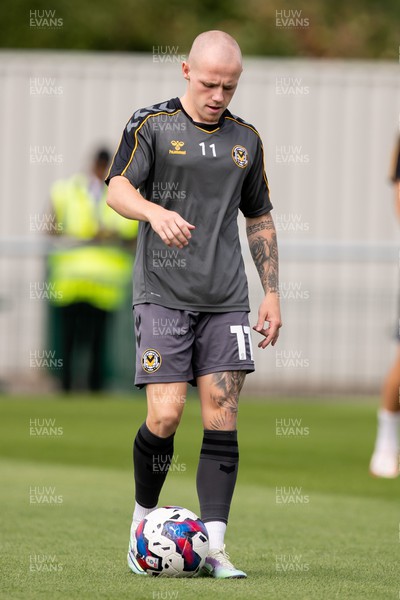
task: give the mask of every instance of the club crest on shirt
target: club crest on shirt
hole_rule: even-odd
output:
[[[143,370],[147,373],[153,373],[159,369],[161,365],[162,361],[161,354],[157,350],[153,349],[146,349],[142,355],[141,362]]]
[[[232,156],[233,160],[238,167],[243,168],[247,167],[248,163],[248,154],[247,149],[239,145],[237,145],[233,147],[232,152]]]
[[[173,140],[170,142],[174,149],[169,149],[169,153],[171,154],[175,154],[186,155],[186,150],[181,150],[181,148],[186,144],[182,141],[177,140]]]

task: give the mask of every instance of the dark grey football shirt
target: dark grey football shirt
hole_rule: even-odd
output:
[[[168,248],[147,222],[140,222],[134,274],[133,304],[153,303],[171,308],[209,312],[249,311],[247,282],[241,251],[237,221],[239,208],[245,217],[259,217],[272,209],[264,166],[262,141],[254,127],[225,110],[218,124],[209,126],[194,122],[185,112],[178,98],[166,102],[136,111],[126,126],[106,179],[107,185],[113,176],[122,175],[148,200],[178,213],[187,221],[195,226],[189,245],[182,249]]]

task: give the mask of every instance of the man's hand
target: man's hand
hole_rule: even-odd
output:
[[[107,200],[107,204],[118,213],[126,218],[149,222],[152,228],[160,237],[167,246],[173,246],[181,249],[188,244],[191,237],[190,231],[196,228],[183,219],[178,213],[166,209],[145,199],[131,184],[124,176],[115,176],[110,180]]]
[[[165,209],[162,207],[154,205],[151,209],[148,219],[150,224],[153,229],[160,237],[165,244],[170,247],[172,246],[181,249],[185,246],[187,246],[191,237],[190,231],[196,228],[185,220],[176,212]]]
[[[271,343],[273,347],[278,340],[280,327],[282,326],[280,310],[280,303],[278,293],[269,293],[264,299],[259,308],[257,324],[252,328],[266,338],[257,344],[259,348],[266,348]],[[269,326],[265,329],[265,322],[269,322]]]

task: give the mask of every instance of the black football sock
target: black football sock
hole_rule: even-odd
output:
[[[163,485],[173,456],[173,448],[174,434],[166,438],[162,438],[153,434],[144,422],[138,431],[134,442],[133,451],[135,486],[135,499],[142,507],[149,508],[156,506]]]
[[[197,491],[199,499],[202,520],[206,523],[210,521],[220,521],[227,523],[232,498],[237,476],[239,457],[237,438],[237,431],[224,431],[204,430],[204,434],[197,474]]]

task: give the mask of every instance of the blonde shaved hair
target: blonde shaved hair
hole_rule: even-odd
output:
[[[224,63],[232,63],[236,60],[241,67],[242,65],[242,55],[239,45],[235,39],[227,33],[219,30],[212,30],[201,33],[197,36],[193,42],[187,61],[191,66],[196,65],[202,58],[210,56]]]

